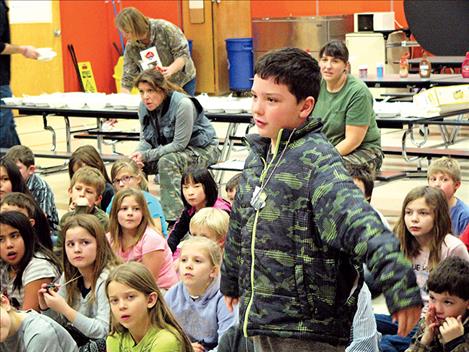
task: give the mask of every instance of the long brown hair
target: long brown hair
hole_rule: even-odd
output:
[[[110,215],[109,228],[112,244],[112,248],[116,253],[121,246],[121,241],[123,234],[122,228],[118,221],[118,213],[121,207],[123,200],[127,197],[133,197],[140,207],[142,211],[142,220],[137,229],[137,234],[133,243],[132,246],[139,242],[147,227],[155,228],[154,222],[149,212],[147,204],[142,191],[130,188],[128,189],[123,189],[116,194],[113,201]]]
[[[405,223],[405,210],[409,202],[413,201],[419,198],[424,198],[425,202],[433,213],[434,222],[430,244],[429,266],[430,270],[438,264],[441,258],[441,248],[446,235],[451,233],[451,222],[448,204],[443,192],[439,189],[428,186],[421,186],[413,189],[406,195],[402,207],[399,219],[394,228],[394,232],[400,241],[401,249],[407,258],[411,259],[419,255],[421,249],[419,244],[413,235],[409,231]]]
[[[98,169],[105,179],[106,183],[111,183],[111,182],[106,169],[103,161],[97,150],[93,146],[89,145],[84,145],[76,149],[72,154],[69,161],[68,168],[70,178],[71,180],[75,172],[73,169],[76,164],[79,164],[81,167],[86,165]]]
[[[106,293],[109,300],[108,286],[113,281],[129,287],[137,291],[142,293],[147,297],[153,293],[157,293],[157,299],[156,303],[153,307],[148,309],[149,320],[152,326],[171,332],[180,342],[182,352],[193,352],[191,343],[166,303],[163,296],[160,291],[151,272],[142,264],[137,262],[129,262],[119,266],[112,270],[106,282]],[[111,313],[111,336],[116,333],[128,333],[128,329],[121,325]]]
[[[66,235],[67,231],[76,227],[80,227],[87,231],[91,236],[95,237],[97,245],[96,248],[96,257],[93,270],[93,276],[91,281],[90,302],[94,302],[95,298],[96,283],[103,270],[112,268],[122,263],[122,262],[113,252],[105,236],[104,229],[95,216],[90,214],[78,214],[70,217],[65,223],[61,231],[64,239],[62,246],[62,253],[64,272],[64,277],[66,282],[81,275],[78,269],[70,263],[66,254],[66,244],[67,246]],[[72,306],[77,295],[78,289],[77,285],[78,281],[76,280],[71,282],[66,286],[67,298],[67,303]]]

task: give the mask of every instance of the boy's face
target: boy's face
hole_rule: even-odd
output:
[[[456,295],[451,295],[447,292],[441,293],[437,293],[430,290],[429,295],[429,308],[435,310],[435,316],[438,322],[440,323],[449,317],[453,317],[457,318],[460,314],[464,318],[465,313],[469,307],[469,300],[464,300]]]
[[[202,225],[200,224],[190,223],[190,233],[192,236],[196,236],[205,237],[215,242],[216,243],[218,243],[217,238],[217,236],[215,232],[207,226]]]
[[[436,172],[428,177],[428,182],[429,186],[441,189],[444,193],[448,201],[451,200],[458,188],[460,187],[461,183],[460,181],[454,181],[452,177],[449,174],[441,172]]]
[[[270,138],[274,144],[276,143],[277,135],[281,128],[292,129],[298,127],[306,120],[314,106],[314,98],[310,97],[298,102],[296,98],[288,89],[287,85],[275,83],[275,79],[271,78],[263,79],[255,74],[252,89],[252,114],[259,133],[263,137]]]
[[[98,205],[102,198],[102,196],[98,194],[96,188],[93,186],[85,184],[81,182],[76,182],[69,190],[69,195],[72,200],[72,203],[76,204],[79,198],[86,199],[90,208],[95,207],[93,206]]]
[[[16,164],[25,182],[26,181],[27,181],[32,174],[33,174],[35,170],[35,166],[33,165],[32,165],[28,167],[21,162],[20,161],[16,161]]]

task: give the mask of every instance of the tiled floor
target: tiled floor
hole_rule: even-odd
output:
[[[427,180],[423,177],[418,178],[405,178],[389,182],[377,182],[373,196],[372,204],[382,212],[388,219],[392,226],[399,214],[402,201],[408,191],[417,185],[424,185]],[[17,129],[23,144],[27,145],[34,151],[45,151],[50,149],[51,141],[51,133],[43,129],[41,116],[30,117],[20,117],[16,119]],[[67,172],[48,174],[44,176],[53,189],[60,215],[65,212],[68,204],[67,193],[69,180]],[[386,158],[383,165],[384,170],[416,170],[417,162],[407,163],[400,156]],[[65,151],[65,129],[63,117],[49,117],[48,122],[57,132],[58,151]],[[463,172],[463,179],[461,188],[457,191],[457,196],[469,204],[469,161],[461,161],[461,168]],[[382,144],[387,146],[400,145],[403,131],[387,129],[382,131]],[[452,148],[469,150],[469,129],[461,131],[457,142]],[[78,129],[95,127],[93,119],[71,118],[72,128]],[[120,120],[117,129],[139,131],[138,121]],[[117,145],[117,151],[126,154],[130,153],[135,148],[136,142],[122,142]],[[428,142],[430,146],[441,144],[441,138],[437,128],[432,128],[432,132]],[[42,167],[60,164],[64,161],[48,159],[38,159],[35,164]],[[74,149],[83,144],[97,145],[94,141],[73,139],[72,144]],[[247,151],[238,147],[232,152],[232,157],[241,159],[245,157]],[[227,124],[215,124],[219,136],[225,136]],[[385,311],[384,302],[381,298],[375,301],[376,311]],[[103,149],[103,153],[111,153],[111,146],[105,145]],[[158,193],[158,187],[151,182],[152,192]],[[234,173],[226,173],[223,179],[224,183]],[[239,130],[242,135],[245,128],[241,126]],[[422,164],[424,170],[427,165],[425,160]]]

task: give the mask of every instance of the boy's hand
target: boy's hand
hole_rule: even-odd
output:
[[[231,312],[232,314],[233,310],[233,306],[238,304],[239,302],[239,297],[236,297],[224,296],[224,300],[227,307],[230,313]]]
[[[414,306],[408,307],[403,309],[396,312],[392,315],[393,321],[397,321],[398,325],[398,335],[403,337],[408,335],[414,326],[415,326],[419,319],[421,311],[421,306]]]
[[[459,337],[464,335],[464,327],[462,323],[462,317],[461,315],[456,318],[452,317],[447,317],[440,327],[439,330],[442,336],[442,338],[445,344]]]
[[[435,332],[435,328],[438,326],[438,322],[436,318],[435,311],[435,307],[431,305],[430,305],[425,317],[425,326],[424,333],[422,337],[420,342],[424,345],[429,346],[431,343],[434,337]]]

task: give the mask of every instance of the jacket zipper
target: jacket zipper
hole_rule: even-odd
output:
[[[250,310],[253,302],[254,294],[254,273],[255,251],[255,244],[257,223],[260,209],[256,211],[253,229],[251,244],[251,268],[250,272],[251,290],[251,294],[247,308],[243,324],[243,333],[246,338],[247,336],[247,328]],[[272,159],[268,165],[265,159],[261,157],[264,167],[260,177],[261,181],[261,188],[268,170],[277,156],[280,143],[280,139],[283,129],[280,129],[277,136],[277,141]]]

